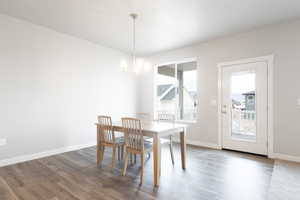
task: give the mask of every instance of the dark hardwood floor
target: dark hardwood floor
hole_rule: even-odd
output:
[[[14,165],[0,168],[0,200],[17,200],[50,200],[73,199],[83,200],[102,199],[106,200],[117,199],[145,199],[190,200],[194,199],[201,200],[266,200],[269,186],[273,169],[273,161],[264,157],[228,151],[222,151],[196,147],[188,146],[187,150],[187,170],[183,171],[181,167],[179,147],[175,145],[175,165],[173,168],[168,148],[164,147],[162,151],[162,168],[161,183],[159,188],[153,188],[152,163],[152,159],[148,160],[145,165],[145,173],[144,184],[139,188],[139,159],[136,166],[130,166],[126,177],[121,176],[121,171],[123,166],[123,162],[118,163],[116,169],[112,171],[110,167],[111,161],[111,152],[107,151],[103,163],[101,167],[96,165],[94,147],[44,158]]]

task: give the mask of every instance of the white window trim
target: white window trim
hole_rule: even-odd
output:
[[[155,64],[155,67],[153,73],[154,73],[153,80],[153,92],[154,90],[153,97],[153,112],[154,120],[157,112],[156,107],[157,109],[156,101],[156,97],[157,91],[156,84],[158,68],[160,66],[168,65],[173,64],[175,65],[175,69],[177,69],[177,65],[182,63],[191,62],[196,62],[196,67],[197,75],[198,75],[198,61],[197,57],[193,57],[189,58],[186,58],[179,60],[161,63]],[[175,122],[182,123],[190,124],[194,124],[197,123],[197,118],[194,120],[184,120],[176,119]],[[198,76],[197,76],[196,83],[196,89],[198,95]],[[177,116],[178,108],[176,108],[175,113],[177,118]],[[177,77],[177,70],[175,70],[175,77]],[[178,102],[178,95],[176,95],[176,102]],[[198,108],[199,106],[197,104],[197,116],[198,114]],[[178,83],[176,83],[176,86],[178,86]]]

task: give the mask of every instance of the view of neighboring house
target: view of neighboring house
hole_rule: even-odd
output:
[[[255,109],[255,91],[249,91],[251,92],[243,93],[243,94],[245,97],[245,110],[252,111],[256,110]]]
[[[176,89],[174,85],[172,84],[164,84],[162,85],[158,85],[157,88],[157,96],[159,100],[158,103],[157,108],[158,106],[158,112],[169,113],[176,114],[174,113],[174,109],[176,98]],[[179,104],[183,112],[182,113],[183,116],[180,117],[180,119],[195,119],[197,103],[197,92],[195,91],[188,91],[187,88],[183,87],[183,93],[182,91],[183,97],[179,99]]]
[[[235,109],[239,109],[249,111],[255,111],[255,91],[251,91],[247,92],[242,94],[243,95],[237,94],[232,97],[232,107]]]
[[[244,109],[245,108],[244,104],[237,100],[233,99],[232,100],[232,108],[235,109]]]
[[[242,135],[245,137],[253,137],[255,136],[256,128],[255,122],[256,116],[255,107],[255,91],[251,91],[240,94],[237,94],[233,95],[232,100],[232,128],[233,134],[238,135]]]

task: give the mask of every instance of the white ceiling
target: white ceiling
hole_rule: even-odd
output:
[[[137,50],[140,55],[151,54],[166,50],[180,47],[222,36],[239,32],[250,30],[264,25],[277,23],[300,17],[300,0],[0,0],[0,12],[7,14],[11,16],[24,19],[53,29],[65,33],[97,43],[124,51],[129,52],[131,48],[131,33],[132,35],[131,20],[127,14],[134,12],[139,14],[137,22]]]

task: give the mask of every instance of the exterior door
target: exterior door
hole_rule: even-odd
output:
[[[265,155],[267,155],[268,147],[267,149],[268,141],[267,128],[268,116],[267,106],[268,104],[268,87],[267,62],[260,61],[256,62],[242,64],[223,66],[222,69],[222,103],[221,107],[222,119],[222,142],[223,148],[247,152]]]

